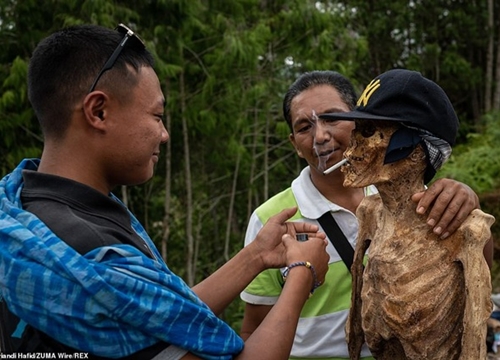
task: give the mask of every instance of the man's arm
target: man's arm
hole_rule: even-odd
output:
[[[277,302],[271,309],[260,325],[247,337],[243,351],[233,358],[239,360],[284,360],[288,359],[293,342],[298,321],[302,307],[309,297],[312,285],[312,281],[311,271],[304,266],[298,266],[291,269],[284,285],[283,290]],[[295,239],[288,235],[283,238],[289,243],[293,243],[300,244]],[[186,360],[200,359],[192,354],[188,354],[181,359]],[[329,257],[325,250],[324,266],[328,268],[327,262]],[[313,241],[321,241],[314,237]],[[301,244],[309,243],[311,239],[310,240]],[[326,250],[326,242],[324,244]]]
[[[301,259],[296,261],[309,261],[314,265],[314,259],[322,259],[323,254],[319,251],[326,237],[324,233],[317,233],[319,226],[312,224],[286,221],[295,214],[296,208],[287,209],[272,217],[259,232],[255,240],[249,245],[245,247],[236,255],[213,274],[192,289],[216,314],[220,314],[259,273],[266,269],[283,267],[289,264],[288,254],[281,240],[284,234],[290,234],[294,239],[297,232],[308,233],[310,237],[318,238],[319,243],[316,245],[300,246],[306,243],[290,244],[289,250],[298,246],[299,250],[298,254]]]
[[[327,243],[325,237],[321,238],[314,237],[305,242],[297,242],[294,236],[287,234],[283,236],[283,245],[286,253],[285,258],[285,263],[290,264],[299,261],[309,261],[315,266],[314,270],[310,269],[305,266],[296,266],[290,269],[281,294],[277,302],[265,317],[262,322],[247,339],[243,351],[233,358],[240,360],[286,360],[289,356],[302,307],[309,297],[314,283],[318,281],[323,282],[328,268],[329,255],[326,251]],[[273,254],[263,262],[272,265],[277,258]],[[200,359],[192,354],[187,354],[181,359],[186,360]],[[254,242],[260,247],[261,240],[257,238]]]
[[[273,307],[272,305],[257,305],[246,303],[244,312],[244,316],[242,324],[241,329],[240,335],[245,342],[260,325]]]
[[[240,332],[240,336],[246,341],[260,325],[264,319],[271,310],[277,299],[270,299],[266,301],[266,304],[256,303],[250,303],[242,297],[244,299],[245,303],[244,315]],[[255,210],[249,220],[245,236],[245,246],[248,246],[252,242],[255,237],[255,234],[264,226]],[[274,285],[270,288],[266,287],[267,291],[272,291]],[[282,289],[281,287],[277,290],[281,293]],[[265,275],[266,279],[269,275]]]

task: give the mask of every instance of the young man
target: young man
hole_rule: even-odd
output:
[[[293,224],[285,221],[297,211],[292,208],[279,213],[257,236],[253,246],[244,249],[214,274],[192,289],[168,269],[154,245],[137,220],[110,191],[117,186],[140,184],[150,179],[159,156],[160,146],[170,138],[163,124],[164,100],[151,55],[136,34],[122,24],[115,30],[91,25],[82,25],[61,30],[44,39],[36,48],[31,59],[28,76],[28,94],[44,135],[44,146],[41,159],[27,159],[0,181],[0,289],[2,353],[22,353],[87,352],[90,358],[167,359],[287,359],[290,350],[300,310],[309,296],[323,281],[328,268],[325,237],[314,224]],[[287,265],[289,269],[283,297],[245,346],[235,332],[217,316],[261,270]],[[306,232],[312,239],[306,243],[298,243],[294,237],[297,232]]]
[[[320,114],[347,112],[355,107],[357,96],[351,83],[340,74],[330,71],[314,71],[302,75],[292,84],[284,98],[283,108],[284,116],[291,129],[290,140],[299,156],[307,161],[308,165],[292,183],[291,187],[276,195],[257,208],[249,221],[245,243],[248,247],[253,238],[270,217],[289,206],[298,206],[299,212],[291,219],[319,225],[318,219],[327,214],[326,218],[333,216],[349,243],[354,247],[359,226],[354,212],[364,197],[378,191],[372,186],[361,188],[347,188],[343,186],[344,178],[339,169],[325,175],[325,170],[342,160],[344,152],[350,141],[354,122],[323,119],[319,118]],[[349,358],[344,329],[350,305],[352,278],[338,251],[331,243],[339,240],[330,238],[327,250],[330,255],[329,271],[325,283],[306,304],[301,314],[291,355],[292,359],[309,359],[332,360]],[[479,206],[478,198],[469,187],[449,179],[441,179],[432,184],[426,191],[414,195],[413,200],[417,202],[416,211],[420,214],[427,214],[427,222],[439,236],[445,237],[454,232],[471,211]],[[261,273],[240,296],[247,303],[241,333],[243,338],[249,337],[258,327],[280,297],[282,289],[279,270],[272,269]],[[490,241],[485,251],[486,258],[492,260],[492,245]],[[370,352],[365,345],[360,353],[362,357],[369,358]]]

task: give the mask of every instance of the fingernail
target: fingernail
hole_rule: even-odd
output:
[[[441,227],[440,227],[438,227],[434,229],[434,233],[439,235],[440,233],[441,235],[442,229]]]
[[[445,239],[450,235],[447,231],[446,233],[441,236],[440,238],[444,240]]]
[[[425,213],[425,209],[424,207],[420,207],[417,209],[417,213],[421,214]]]
[[[429,219],[427,222],[428,225],[432,227],[433,226],[435,225],[436,221],[433,219]]]

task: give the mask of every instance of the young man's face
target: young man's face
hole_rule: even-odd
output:
[[[160,145],[169,139],[169,135],[163,123],[164,105],[164,99],[158,78],[153,69],[149,67],[142,67],[137,76],[139,81],[136,86],[130,90],[130,94],[125,101],[117,99],[112,103],[112,118],[113,124],[110,139],[107,166],[108,172],[107,177],[109,182],[113,185],[125,184],[132,185],[143,183],[153,176],[154,167],[158,160],[160,152]]]
[[[317,116],[324,113],[339,112],[346,112],[350,111],[348,105],[344,103],[336,89],[329,85],[319,85],[304,91],[295,97],[291,102],[290,112],[293,132],[290,136],[290,140],[295,148],[298,155],[307,161],[312,171],[323,173],[323,171],[340,161],[343,157],[343,153],[349,142],[351,132],[354,126],[354,122],[321,119]]]

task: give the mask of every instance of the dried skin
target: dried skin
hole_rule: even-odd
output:
[[[346,186],[365,186],[369,183],[375,183],[381,194],[364,198],[357,211],[360,227],[352,272],[353,276],[353,292],[351,308],[346,328],[347,338],[351,359],[358,359],[363,341],[367,343],[375,358],[385,360],[417,360],[484,359],[486,355],[486,322],[492,310],[490,298],[491,291],[490,272],[483,255],[484,246],[491,236],[490,227],[494,221],[493,217],[479,210],[474,210],[458,230],[445,240],[440,240],[429,228],[425,222],[425,217],[416,214],[415,205],[410,198],[422,185],[422,174],[426,166],[422,150],[419,146],[410,157],[391,164],[383,164],[382,155],[395,128],[388,127],[377,130],[373,137],[363,137],[359,132],[353,131],[353,142],[346,153],[351,165],[344,168]],[[369,246],[367,267],[363,269],[363,258]]]
[[[356,342],[353,338],[360,335],[359,324],[352,324],[354,310],[360,311],[360,317],[353,321],[361,321],[361,330],[375,358],[380,359],[483,359],[486,354],[485,348],[486,322],[491,312],[489,271],[481,250],[490,237],[489,228],[494,218],[476,209],[457,232],[446,240],[440,240],[427,229],[425,224],[414,220],[410,223],[385,223],[383,230],[377,226],[383,214],[379,197],[370,197],[360,207],[360,214],[379,214],[378,218],[360,215],[361,232],[365,238],[371,238],[369,261],[363,275],[361,291],[353,295],[353,306],[348,324],[349,342]],[[360,351],[352,348],[351,358],[357,359]],[[360,276],[355,264],[353,277]],[[355,304],[359,295],[362,303]]]

